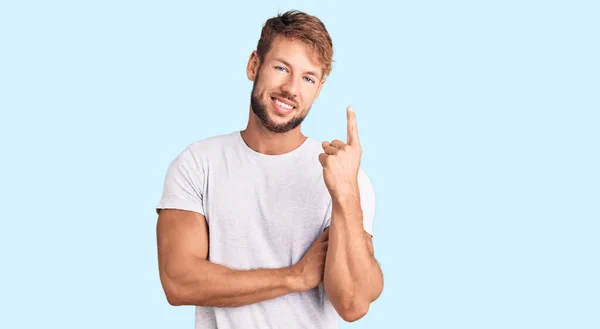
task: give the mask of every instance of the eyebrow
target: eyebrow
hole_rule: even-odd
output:
[[[315,78],[320,79],[321,77],[316,72],[310,71],[306,71],[305,74],[314,76]],[[286,61],[282,59],[278,58],[276,58],[275,61],[278,61],[282,63],[287,66],[291,67],[293,66]]]

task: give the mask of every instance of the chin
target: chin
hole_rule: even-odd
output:
[[[278,112],[273,111],[268,114],[268,120],[273,124],[279,126],[288,124],[289,122],[293,120],[293,118],[290,114],[290,116],[282,116],[277,113]]]
[[[251,99],[251,108],[254,114],[260,121],[264,127],[273,132],[284,133],[294,129],[302,123],[304,116],[296,114],[300,113],[299,106],[294,107],[291,109],[287,109],[278,107],[274,99],[270,97],[261,101],[253,92]]]
[[[304,118],[295,116],[292,113],[288,116],[283,116],[272,113],[267,114],[268,117],[266,121],[262,120],[263,125],[269,130],[273,132],[280,133],[285,133],[290,131],[294,129],[299,126],[302,122]]]

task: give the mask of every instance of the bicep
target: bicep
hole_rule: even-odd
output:
[[[205,218],[202,214],[191,211],[171,209],[164,209],[159,212],[157,224],[157,240],[159,269],[162,276],[166,274],[173,275],[177,275],[183,271],[191,264],[199,259],[206,260],[207,258],[209,245],[208,238],[208,227]]]

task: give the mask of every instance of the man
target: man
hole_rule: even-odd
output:
[[[158,206],[157,240],[160,279],[170,305],[195,305],[197,328],[337,328],[339,315],[347,322],[358,320],[366,314],[371,303],[380,296],[383,286],[382,274],[374,255],[372,240],[375,197],[370,181],[360,167],[361,148],[358,136],[355,115],[351,108],[347,109],[347,141],[320,142],[301,134],[300,127],[330,72],[333,52],[331,38],[319,18],[297,11],[290,11],[268,20],[263,28],[257,49],[252,52],[247,67],[248,78],[253,82],[249,120],[245,130],[201,140],[187,147],[172,163],[167,172],[163,194]]]

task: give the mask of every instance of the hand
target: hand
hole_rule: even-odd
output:
[[[331,143],[323,141],[322,146],[325,152],[319,155],[319,159],[323,167],[324,181],[332,197],[340,196],[346,193],[357,193],[358,186],[357,179],[362,151],[358,136],[355,113],[350,105],[347,109],[347,143],[335,139]]]
[[[312,244],[303,257],[298,263],[292,266],[293,269],[296,274],[298,279],[297,281],[298,285],[296,290],[301,292],[309,290],[317,286],[323,281],[325,262],[328,246],[329,228],[327,228]]]

